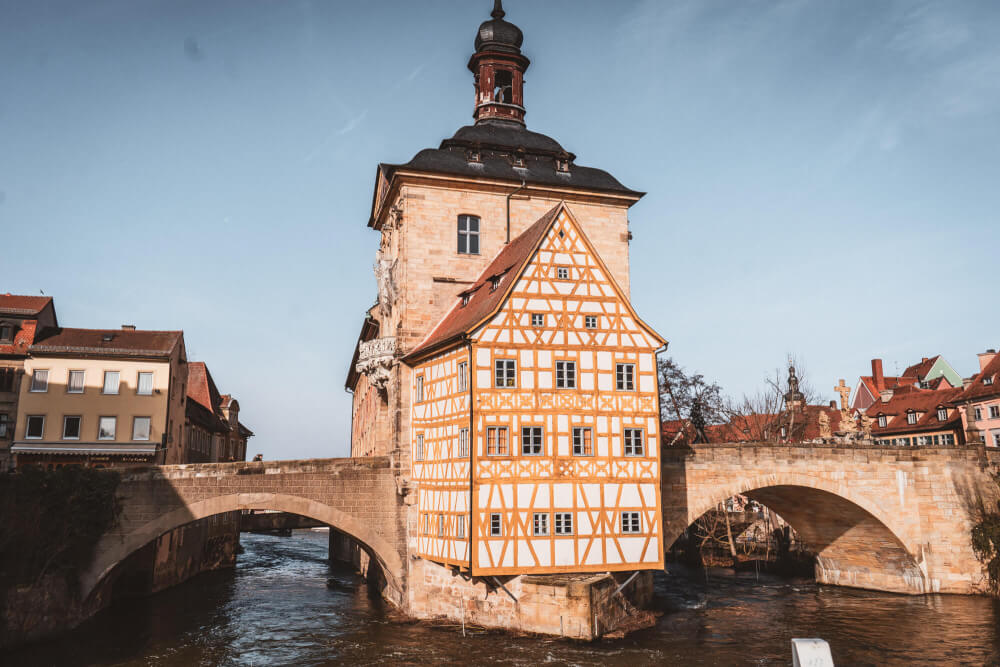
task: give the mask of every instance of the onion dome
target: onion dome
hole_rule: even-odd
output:
[[[495,0],[494,8],[491,14],[493,20],[485,21],[480,26],[475,41],[475,48],[478,53],[485,50],[503,51],[519,53],[523,40],[523,33],[517,26],[504,20],[505,13],[502,7],[502,0]]]

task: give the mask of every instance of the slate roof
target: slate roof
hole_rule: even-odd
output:
[[[52,302],[52,297],[44,296],[37,296],[15,295],[8,293],[6,294],[0,294],[0,314],[25,315],[38,315],[47,306]]]
[[[54,327],[45,329],[36,336],[35,341],[29,348],[31,353],[79,354],[105,356],[164,357],[169,357],[175,348],[183,339],[183,331],[159,331],[112,329],[87,329]]]

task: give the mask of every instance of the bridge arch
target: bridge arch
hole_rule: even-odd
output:
[[[403,561],[398,549],[366,523],[336,507],[304,497],[281,493],[235,493],[206,498],[174,509],[133,527],[126,533],[105,535],[98,543],[92,563],[80,579],[81,598],[86,600],[102,581],[128,556],[170,531],[195,521],[219,514],[247,509],[280,511],[303,516],[319,521],[352,537],[381,568],[389,585],[400,596],[403,590]]]
[[[744,495],[768,507],[784,518],[817,555],[816,578],[823,583],[908,593],[930,592],[918,536],[912,535],[903,508],[894,513],[886,512],[886,502],[878,502],[845,483],[803,473],[784,472],[726,479],[702,486],[689,494],[685,514],[666,518],[664,528],[664,547],[668,549],[692,523],[730,497]]]

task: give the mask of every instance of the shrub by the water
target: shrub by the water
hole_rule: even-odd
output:
[[[996,510],[991,512],[987,511],[980,511],[980,521],[972,528],[972,546],[977,557],[983,564],[986,573],[988,586],[994,594],[1000,593],[1000,501],[998,501]],[[1000,486],[1000,476],[995,478]]]

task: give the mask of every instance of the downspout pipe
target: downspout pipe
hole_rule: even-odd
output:
[[[506,196],[506,238],[505,245],[510,243],[510,202],[512,197],[519,192],[525,189],[527,183],[522,178],[521,185]]]

